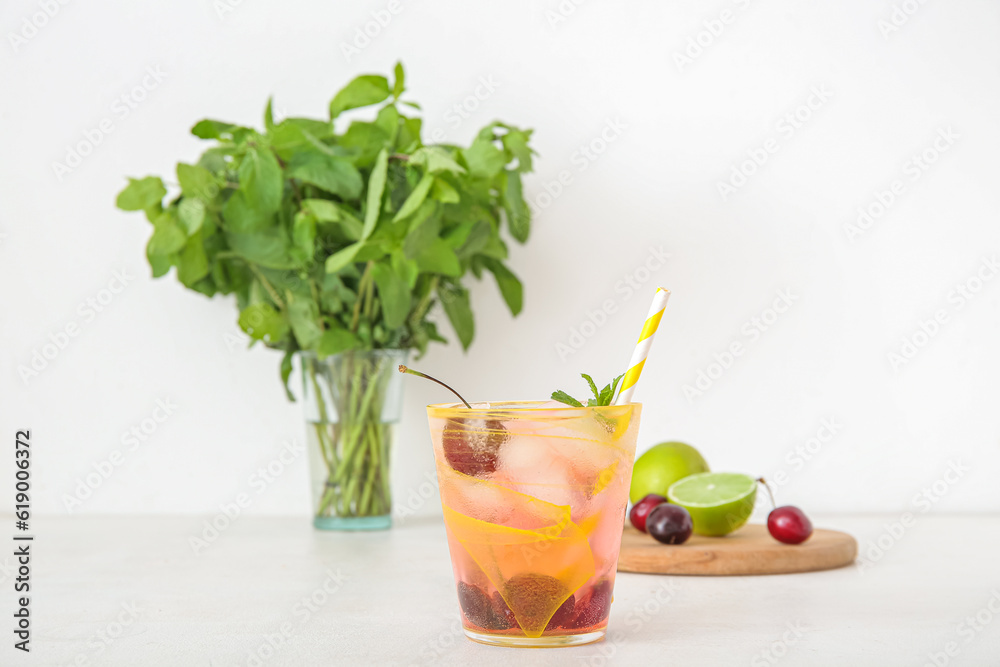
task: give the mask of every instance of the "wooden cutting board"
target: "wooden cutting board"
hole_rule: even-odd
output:
[[[730,535],[722,537],[708,537],[693,535],[682,545],[665,545],[627,525],[624,531],[617,570],[621,572],[685,575],[751,575],[805,572],[837,568],[853,563],[857,554],[857,542],[852,536],[838,531],[817,529],[807,541],[799,545],[782,544],[771,537],[763,524],[748,524]]]

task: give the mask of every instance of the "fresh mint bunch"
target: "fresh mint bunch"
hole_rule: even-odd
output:
[[[624,376],[624,374],[617,377],[602,389],[598,390],[597,386],[591,376],[585,373],[580,375],[587,381],[594,398],[588,399],[586,407],[607,406],[611,405],[616,395],[616,391],[621,380]],[[583,403],[569,395],[566,391],[559,390],[552,393],[551,398],[555,400],[574,407],[584,407]]]
[[[476,330],[465,277],[492,274],[512,315],[522,309],[522,284],[505,263],[509,249],[500,231],[522,244],[529,236],[530,212],[522,193],[521,175],[532,170],[531,132],[497,121],[481,129],[469,146],[423,143],[421,118],[409,114],[420,105],[400,99],[405,90],[403,66],[397,63],[393,81],[378,75],[359,75],[333,97],[327,118],[275,118],[268,100],[261,129],[204,119],[193,126],[192,134],[213,144],[193,163],[179,163],[170,189],[157,175],[133,180],[117,197],[118,209],[144,212],[153,229],[145,251],[155,278],[174,270],[181,284],[206,296],[235,294],[241,327],[254,341],[285,352],[281,367],[286,384],[294,353],[309,350],[323,357],[355,349],[412,348],[422,354],[431,341],[446,342],[429,316],[433,304],[440,303],[463,349],[471,344]],[[343,112],[378,105],[374,118],[343,120]]]

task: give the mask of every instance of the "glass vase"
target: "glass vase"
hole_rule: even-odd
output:
[[[395,426],[401,416],[403,376],[397,370],[397,366],[406,362],[407,350],[366,350],[346,352],[321,360],[313,353],[301,353],[304,400],[315,528],[327,530],[379,530],[391,527],[391,497],[389,463]]]

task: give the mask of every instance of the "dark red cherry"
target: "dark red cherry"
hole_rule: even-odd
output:
[[[658,505],[668,501],[665,497],[651,493],[642,498],[641,500],[634,504],[629,513],[629,517],[630,521],[634,527],[642,532],[647,532],[646,525],[648,514]]]
[[[612,583],[607,580],[601,580],[592,587],[589,595],[585,595],[576,604],[576,615],[570,627],[576,629],[582,629],[597,625],[608,618],[612,599]]]
[[[691,517],[687,510],[681,506],[667,503],[660,503],[650,512],[646,520],[646,527],[649,534],[662,543],[676,545],[684,543],[692,535],[693,525]]]
[[[445,459],[454,470],[467,475],[481,477],[495,472],[498,464],[499,449],[509,438],[509,433],[500,421],[462,418],[453,418],[446,421],[443,433],[442,443]]]
[[[802,510],[794,506],[782,506],[771,511],[768,517],[767,525],[770,533],[776,540],[788,544],[799,544],[807,540],[813,532],[813,527],[811,522]]]

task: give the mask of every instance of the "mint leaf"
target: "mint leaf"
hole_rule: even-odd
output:
[[[372,266],[372,273],[378,292],[386,328],[395,329],[401,326],[405,321],[411,305],[410,291],[406,282],[394,272],[389,263],[380,261]]]
[[[313,348],[319,341],[323,332],[319,324],[319,314],[317,305],[311,298],[294,295],[289,292],[286,306],[290,325],[300,348],[307,349]]]
[[[361,174],[351,162],[344,158],[328,156],[317,152],[296,153],[289,166],[289,176],[315,186],[325,191],[339,196],[346,200],[356,199],[360,194],[363,188],[363,180]]]
[[[409,195],[393,219],[394,222],[404,219],[415,212],[419,208],[426,198],[435,179],[431,173],[425,173],[417,185]]]
[[[559,390],[551,393],[551,399],[575,407],[584,407],[582,403],[565,392],[566,391]]]
[[[231,136],[233,131],[239,126],[221,121],[207,119],[197,122],[191,129],[191,134],[202,139],[220,139],[227,135]]]
[[[177,163],[176,172],[184,197],[202,200],[204,202],[211,201],[219,192],[215,177],[208,169],[199,166]]]
[[[369,237],[374,229],[380,215],[382,196],[386,185],[388,164],[388,153],[387,149],[382,149],[379,153],[369,179],[364,222],[362,232],[361,239],[365,240]]]
[[[515,171],[505,171],[502,180],[502,194],[503,206],[506,216],[509,232],[514,239],[522,243],[527,240],[530,230],[530,211],[523,197],[521,178],[519,173]]]
[[[449,152],[443,148],[436,146],[430,146],[418,149],[413,154],[410,161],[416,166],[424,167],[429,172],[435,174],[443,172],[449,172],[458,174],[462,174],[466,173],[465,168],[458,164]]]
[[[353,349],[360,345],[360,341],[357,336],[346,329],[342,328],[331,328],[324,332],[319,342],[317,353],[321,359]]]
[[[498,174],[506,162],[504,154],[490,140],[482,139],[476,139],[468,149],[463,149],[462,154],[471,175],[476,178],[491,179]]]
[[[204,248],[201,234],[197,233],[190,238],[179,255],[177,267],[177,276],[181,283],[190,287],[209,274],[208,260]]]
[[[518,165],[517,170],[521,172],[529,172],[533,170],[532,157],[533,150],[527,145],[532,131],[511,130],[502,137],[502,142],[505,148],[512,156],[518,160]]]
[[[129,179],[129,185],[119,193],[116,202],[117,207],[122,210],[129,211],[145,210],[151,207],[161,204],[163,197],[167,194],[161,178],[149,176],[142,179]]]
[[[465,289],[452,284],[444,284],[438,290],[438,295],[447,316],[464,350],[467,350],[474,336],[475,329],[473,316],[469,302],[469,294]]]
[[[493,259],[488,259],[483,262],[487,269],[494,275],[500,291],[512,315],[516,316],[521,312],[523,303],[523,288],[519,279],[504,265],[500,261]]]
[[[287,321],[268,303],[257,303],[249,306],[241,311],[238,322],[242,330],[254,339],[273,343],[282,339],[288,331]]]
[[[355,78],[340,91],[336,95],[331,102],[329,110],[331,120],[336,118],[344,111],[379,103],[389,97],[390,91],[386,77],[375,75],[363,75]]]
[[[250,148],[239,168],[240,187],[250,205],[264,213],[268,214],[276,212],[281,204],[282,194],[284,184],[281,168],[270,149]]]
[[[187,236],[177,223],[171,214],[165,213],[158,217],[154,227],[154,232],[148,243],[147,252],[152,255],[169,255],[178,251],[184,246]]]
[[[394,68],[394,82],[392,92],[393,98],[398,98],[406,88],[404,86],[405,82],[405,75],[403,66],[401,62],[397,62]]]
[[[293,348],[289,347],[285,352],[280,365],[280,374],[282,383],[289,401],[295,402],[295,398],[289,387],[289,381],[293,368],[292,360],[295,352]]]
[[[600,394],[595,383],[589,374],[582,373],[581,376],[585,379],[588,384],[595,399],[599,400]]]

